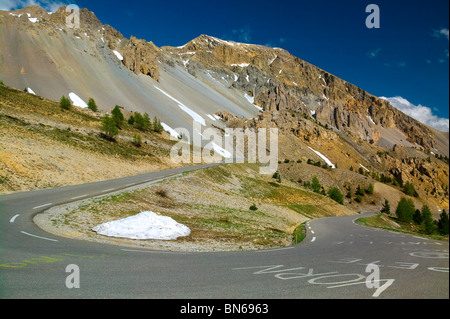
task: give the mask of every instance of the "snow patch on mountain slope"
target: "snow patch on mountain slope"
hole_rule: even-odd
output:
[[[324,155],[308,146],[308,148],[318,155],[320,157],[330,166],[332,167],[330,168],[336,168],[334,164],[327,158]]]
[[[88,106],[79,96],[72,92],[70,94],[69,92],[69,97],[72,101],[73,105],[76,106],[83,108],[88,108]]]
[[[119,52],[114,50],[113,52],[119,60],[123,61],[123,57]]]
[[[167,93],[161,89],[155,86],[154,86],[156,89],[168,97],[172,100],[177,103],[180,108],[181,109],[189,115],[191,116],[194,121],[198,122],[204,126],[206,126],[206,122],[204,118],[194,111]]]

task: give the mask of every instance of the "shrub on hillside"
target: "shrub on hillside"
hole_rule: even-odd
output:
[[[343,203],[344,205],[344,197],[343,195],[337,187],[333,187],[328,190],[328,195],[329,197],[337,202],[342,205]]]
[[[382,207],[381,212],[382,213],[388,214],[389,215],[391,211],[390,206],[390,204],[388,200],[386,198],[385,201]]]
[[[112,140],[114,140],[114,137],[118,135],[118,128],[117,128],[115,120],[112,118],[107,114],[102,118],[102,124],[101,129],[104,133],[107,139]]]
[[[411,196],[418,197],[418,194],[416,190],[415,189],[414,185],[408,181],[407,181],[403,187],[403,192],[407,195]]]
[[[133,145],[135,145],[137,147],[141,147],[142,145],[142,137],[138,134],[134,134],[133,141]]]
[[[372,195],[374,191],[374,187],[373,184],[369,184],[368,188],[365,190],[366,194]]]
[[[93,112],[97,112],[98,110],[98,108],[94,99],[93,98],[89,98],[88,105],[88,109],[92,110]]]
[[[315,175],[312,180],[312,185],[311,183],[312,190],[316,193],[320,193],[321,189],[321,185],[317,177]]]
[[[117,127],[118,128],[122,128],[124,121],[124,116],[120,109],[120,108],[117,104],[111,113],[112,117]]]
[[[164,131],[162,130],[164,130],[162,125],[161,124],[160,120],[158,118],[154,117],[153,126],[153,131],[157,133],[160,133]]]
[[[146,112],[143,116],[141,113],[137,112],[134,115],[134,119],[133,126],[137,129],[141,131],[147,131],[152,129],[152,124],[149,116]]]
[[[62,96],[60,100],[60,106],[62,109],[69,110],[71,107],[71,103],[69,99],[70,98],[64,97],[66,96]]]
[[[273,174],[272,178],[276,179],[278,183],[281,183],[281,175],[279,171],[277,171]]]

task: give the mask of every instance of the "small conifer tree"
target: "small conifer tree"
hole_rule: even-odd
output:
[[[70,101],[67,97],[63,96],[62,96],[60,100],[60,107],[63,109],[67,110],[71,109],[71,103]]]

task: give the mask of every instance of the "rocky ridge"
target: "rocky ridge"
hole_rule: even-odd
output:
[[[243,92],[266,112],[284,111],[288,110],[302,114],[311,115],[320,122],[375,144],[380,140],[381,133],[377,126],[388,128],[397,128],[405,134],[410,142],[430,151],[437,146],[433,139],[433,132],[426,126],[397,110],[386,101],[374,96],[351,84],[292,55],[284,49],[226,41],[203,35],[180,47],[163,47],[161,51],[172,56],[181,65],[194,75],[206,70],[210,76],[232,88]]]

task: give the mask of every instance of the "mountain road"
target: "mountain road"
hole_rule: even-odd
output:
[[[349,299],[395,298],[410,299],[449,299],[449,272],[448,242],[440,241],[362,226],[354,222],[362,215],[311,220],[305,225],[307,237],[298,245],[265,250],[230,252],[182,252],[160,251],[103,244],[58,237],[44,231],[33,223],[33,217],[51,207],[108,193],[136,185],[165,178],[191,170],[206,168],[212,164],[158,172],[102,182],[0,196],[0,299],[40,298],[59,299],[113,299],[117,298],[162,299],[284,299]],[[74,274],[79,280],[71,281]]]

